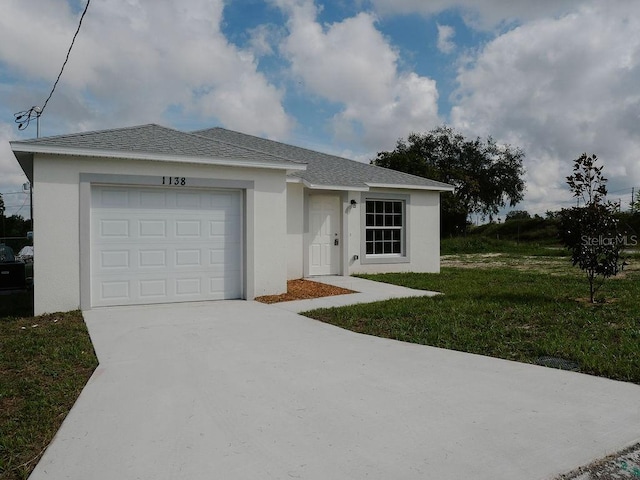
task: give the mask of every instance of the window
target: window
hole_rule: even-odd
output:
[[[404,237],[405,233],[404,216],[405,202],[400,200],[374,200],[366,199],[366,206],[365,231],[365,249],[366,255],[391,255],[402,256],[404,253]]]

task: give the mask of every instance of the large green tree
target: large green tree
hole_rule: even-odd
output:
[[[442,194],[442,235],[459,233],[465,230],[470,215],[476,213],[491,217],[508,204],[512,207],[522,200],[525,186],[523,178],[524,173],[523,160],[525,155],[521,149],[506,145],[499,145],[491,136],[484,140],[480,138],[468,139],[449,127],[441,126],[425,134],[412,134],[405,140],[399,140],[394,151],[381,151],[371,163],[380,166],[448,183],[455,187],[455,192]]]

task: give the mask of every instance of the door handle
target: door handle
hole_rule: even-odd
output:
[[[338,246],[339,244],[339,240],[337,237],[334,241],[334,246]]]

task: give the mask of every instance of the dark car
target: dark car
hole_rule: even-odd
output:
[[[24,262],[16,258],[12,249],[4,244],[0,244],[0,290],[14,290],[26,288],[26,271]]]

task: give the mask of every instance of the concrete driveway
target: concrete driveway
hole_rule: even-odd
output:
[[[323,479],[548,479],[640,440],[640,386],[595,377],[361,335],[330,326],[270,305],[241,301],[224,301],[208,303],[99,309],[84,313],[101,363],[31,477],[33,479],[119,479]]]

